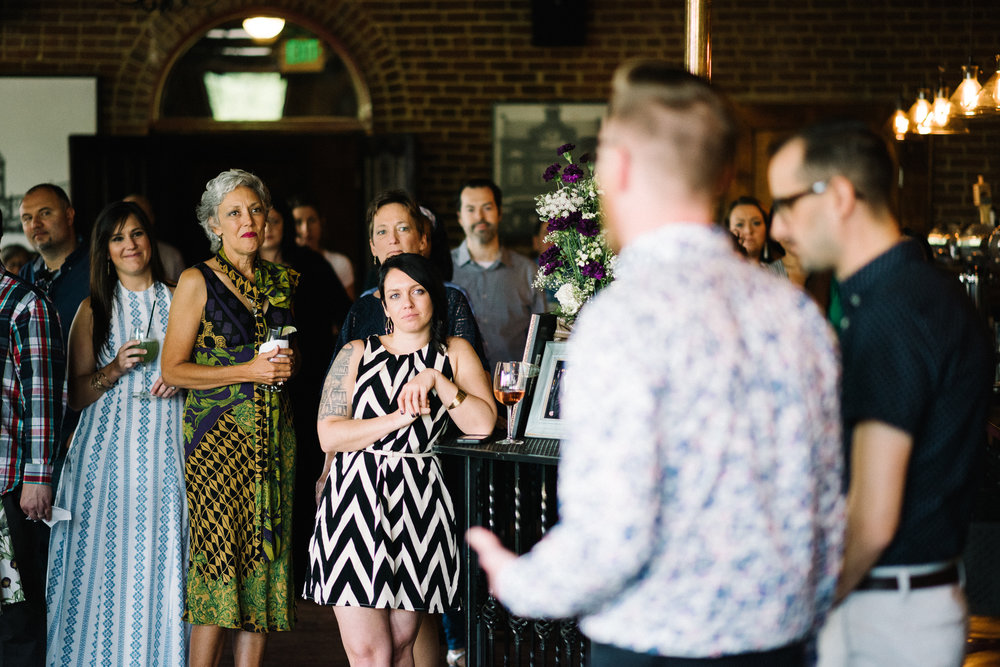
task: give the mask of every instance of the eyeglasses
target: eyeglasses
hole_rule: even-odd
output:
[[[785,197],[773,199],[771,212],[772,218],[785,209],[789,209],[800,199],[806,196],[821,194],[825,192],[828,185],[828,181],[818,181],[811,184],[807,190]]]

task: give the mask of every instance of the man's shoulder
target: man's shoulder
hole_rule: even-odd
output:
[[[23,278],[9,273],[5,272],[0,275],[0,307],[9,314],[20,307],[38,302],[43,310],[48,310],[49,303],[43,291]]]
[[[467,243],[464,239],[460,244],[451,250],[452,259],[458,269],[458,263],[464,263],[471,260],[468,249]]]
[[[65,258],[63,270],[76,270],[82,267],[89,267],[90,263],[90,249],[88,243],[79,240],[73,251]]]

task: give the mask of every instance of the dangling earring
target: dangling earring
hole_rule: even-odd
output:
[[[385,328],[386,334],[392,334],[394,330],[394,325],[392,319],[386,316]]]
[[[107,264],[107,271],[109,276],[112,275],[112,263],[110,257],[108,257]]]

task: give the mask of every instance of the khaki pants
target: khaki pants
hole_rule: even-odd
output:
[[[964,590],[957,584],[905,591],[858,591],[850,594],[828,618],[819,636],[818,649],[819,667],[962,667],[968,622]]]

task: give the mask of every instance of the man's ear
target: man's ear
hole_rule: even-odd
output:
[[[68,206],[65,211],[68,225],[70,226],[74,226],[75,216],[75,210],[72,206]]]
[[[623,144],[613,144],[600,147],[601,154],[598,161],[599,179],[603,188],[608,188],[617,192],[626,189],[634,176],[632,168],[632,156]]]
[[[831,192],[836,213],[841,220],[847,217],[853,212],[859,198],[856,190],[852,183],[845,176],[837,174],[829,178],[827,187]]]

